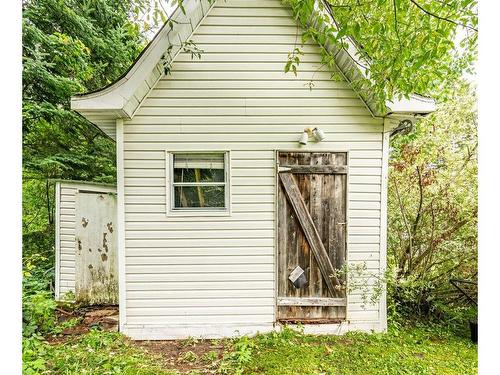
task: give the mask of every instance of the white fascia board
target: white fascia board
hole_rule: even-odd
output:
[[[91,111],[116,110],[121,110],[126,103],[125,98],[117,92],[113,95],[106,94],[99,96],[90,96],[94,94],[91,94],[83,96],[77,96],[71,97],[71,109],[78,111],[86,111],[93,110]]]
[[[116,119],[117,118],[128,118],[128,114],[120,109],[79,109],[71,108],[79,113],[90,121],[93,122],[101,120],[107,121]]]
[[[432,98],[428,98],[416,95],[413,95],[408,98],[395,99],[394,101],[390,101],[385,104],[389,109],[390,113],[397,114],[428,114],[436,111],[436,102]]]

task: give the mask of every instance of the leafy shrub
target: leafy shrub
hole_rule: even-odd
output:
[[[470,310],[468,303],[449,283],[450,277],[472,279],[477,278],[477,123],[476,100],[469,86],[457,87],[455,99],[442,105],[435,113],[418,123],[412,133],[393,137],[391,145],[389,182],[388,260],[392,276],[388,282],[389,302],[389,311],[407,316],[421,316],[457,322],[466,310]]]
[[[22,369],[23,375],[31,375],[38,374],[47,371],[46,358],[50,356],[50,346],[44,343],[42,337],[36,334],[34,334],[28,337],[23,337],[22,344],[22,363],[23,361]]]
[[[23,297],[23,337],[29,337],[36,334],[45,334],[50,332],[57,326],[57,320],[55,314],[55,310],[57,306],[57,302],[53,298],[52,293],[45,291],[39,291],[32,294],[25,294]]]

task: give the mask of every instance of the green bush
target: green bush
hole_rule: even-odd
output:
[[[450,278],[475,279],[477,275],[477,121],[476,98],[471,87],[465,85],[457,87],[455,99],[444,104],[433,114],[417,123],[412,132],[395,136],[391,141],[388,201],[388,266],[392,271],[388,281],[389,313],[415,318],[436,319],[452,325],[463,324],[467,314],[473,313],[469,303],[449,282]],[[477,294],[477,288],[471,288],[472,295]]]
[[[57,325],[57,320],[55,314],[55,310],[57,306],[57,302],[53,298],[52,293],[45,291],[39,291],[32,294],[25,294],[23,297],[23,337],[29,337],[36,334],[46,334],[52,332]]]
[[[23,375],[31,375],[43,373],[47,370],[46,362],[46,358],[50,356],[50,346],[43,342],[43,338],[36,334],[34,334],[28,337],[23,337],[22,344],[22,371]]]

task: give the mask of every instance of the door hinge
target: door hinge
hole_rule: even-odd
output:
[[[287,167],[278,166],[278,173],[283,172],[287,172],[291,171],[291,168]]]

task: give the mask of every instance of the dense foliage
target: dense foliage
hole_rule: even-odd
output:
[[[140,51],[142,42],[138,29],[128,18],[133,1],[113,0],[80,1],[76,0],[28,0],[23,3],[23,136],[24,218],[24,233],[44,230],[46,225],[52,223],[52,193],[48,180],[56,178],[80,179],[111,182],[115,180],[114,144],[94,126],[69,108],[70,97],[74,94],[97,89],[110,83],[125,71]]]
[[[389,263],[393,268],[392,300],[398,310],[426,315],[441,316],[447,312],[468,307],[467,302],[455,291],[449,282],[450,278],[477,280],[477,124],[476,99],[471,88],[463,85],[457,89],[454,99],[439,107],[437,112],[418,123],[410,134],[394,136],[391,145],[389,180],[389,218],[388,243]],[[477,289],[468,291],[477,297]]]
[[[350,0],[327,0],[325,6],[314,0],[284,0],[291,6],[296,17],[304,29],[303,40],[313,39],[321,45],[345,45],[347,36],[354,42],[361,54],[363,68],[367,68],[367,74],[376,96],[381,103],[396,96],[405,96],[415,93],[425,94],[445,98],[451,94],[450,89],[455,81],[472,68],[476,57],[477,31],[477,2],[473,0],[383,0],[370,1]],[[300,47],[290,55],[294,71],[300,63]],[[334,56],[325,52],[324,57],[324,64],[331,68],[335,67]],[[311,15],[317,6],[320,14],[313,19]],[[330,22],[330,14],[335,22]],[[360,85],[366,82],[355,82]]]

